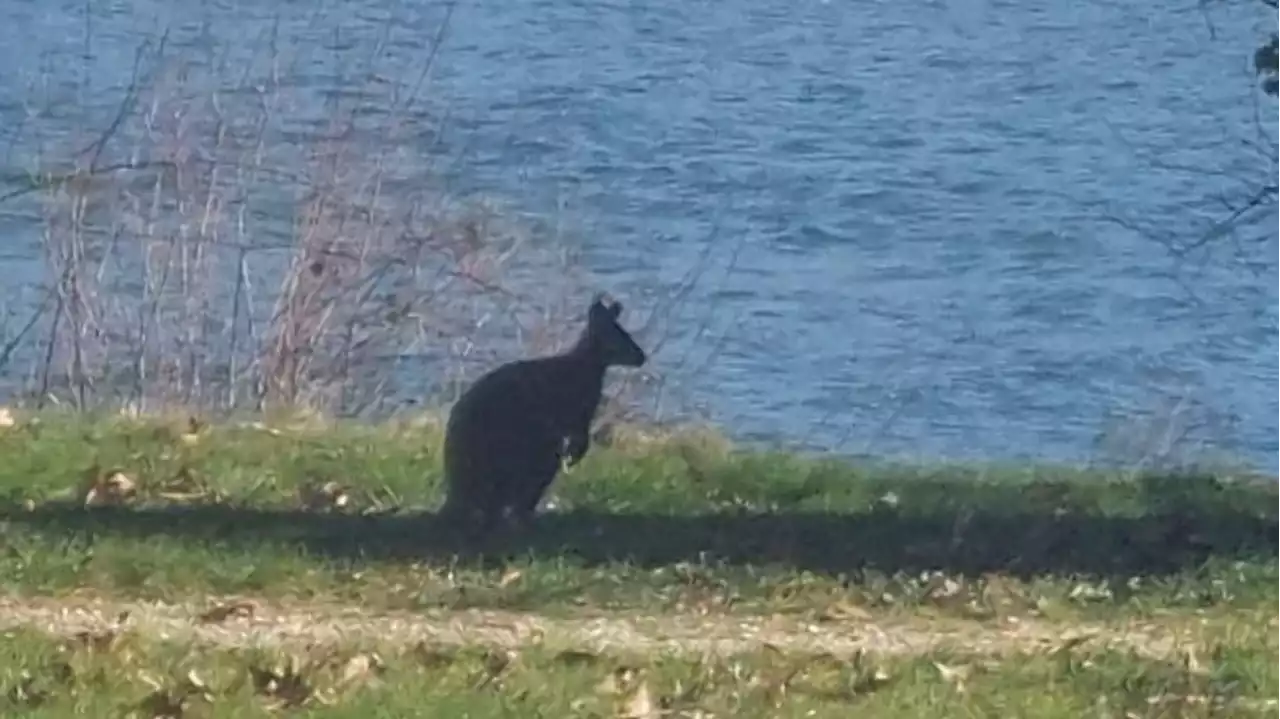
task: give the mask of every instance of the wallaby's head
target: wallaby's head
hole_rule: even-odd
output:
[[[625,329],[618,324],[618,319],[623,309],[621,303],[612,298],[608,294],[602,293],[595,297],[589,309],[586,329],[578,343],[576,351],[588,353],[606,366],[639,367],[645,363],[647,356]]]

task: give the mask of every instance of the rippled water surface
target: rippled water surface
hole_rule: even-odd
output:
[[[799,0],[684,1],[472,0],[458,4],[425,92],[434,108],[448,115],[448,130],[422,156],[447,154],[452,182],[499,196],[577,242],[597,281],[643,303],[646,292],[679,281],[713,240],[716,269],[691,298],[715,309],[708,332],[721,339],[715,361],[683,379],[688,390],[742,436],[888,456],[1084,460],[1098,456],[1116,435],[1166,431],[1139,415],[1174,416],[1219,453],[1274,471],[1277,463],[1277,284],[1275,215],[1253,233],[1179,264],[1160,243],[1113,220],[1117,218],[1185,238],[1224,212],[1214,197],[1239,191],[1231,177],[1276,177],[1244,140],[1275,139],[1275,102],[1251,102],[1252,47],[1276,19],[1254,3],[1222,4],[1206,16],[1194,0],[1157,7],[1138,0],[901,3]],[[33,95],[106,117],[127,82],[138,43],[169,29],[172,42],[214,53],[251,55],[264,39],[297,50],[297,75],[318,100],[343,86],[343,68],[379,48],[400,81],[412,82],[445,14],[442,4],[394,1],[157,3],[144,0],[58,4],[0,0],[0,116],[7,167],[22,167],[35,150],[17,130]],[[6,286],[36,281],[36,225],[9,218],[0,245]],[[676,365],[676,351],[654,360]]]

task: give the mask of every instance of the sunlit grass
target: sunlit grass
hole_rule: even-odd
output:
[[[1014,716],[1031,718],[1273,716],[1277,685],[1274,647],[1220,644],[1167,661],[1106,649],[1084,650],[1062,643],[1038,653],[1002,658],[979,657],[953,652],[901,658],[866,654],[842,658],[781,653],[769,649],[726,657],[608,654],[550,647],[522,648],[360,645],[330,646],[288,653],[271,647],[219,648],[153,640],[136,634],[95,634],[60,640],[31,630],[8,634],[0,645],[0,704],[8,714],[35,717],[95,715],[246,717],[273,715],[283,709],[314,717],[389,717],[418,716],[523,717],[833,717]]]

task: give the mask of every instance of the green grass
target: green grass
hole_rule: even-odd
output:
[[[646,443],[633,439],[596,447],[581,466],[558,479],[553,491],[560,506],[526,536],[497,538],[483,548],[465,546],[435,523],[430,512],[440,503],[439,432],[434,426],[337,424],[277,431],[228,424],[204,428],[184,442],[185,423],[46,415],[0,431],[0,586],[12,593],[51,594],[88,587],[108,594],[169,599],[235,593],[358,601],[371,608],[490,607],[554,613],[592,609],[650,611],[820,612],[837,603],[867,610],[983,619],[1031,614],[1052,619],[1156,615],[1170,611],[1221,613],[1277,604],[1277,496],[1275,480],[1200,474],[1138,476],[1055,467],[867,466],[775,453],[734,452],[703,433]],[[84,509],[84,481],[120,471],[137,484],[137,494],[121,506]],[[300,499],[300,489],[339,484],[347,505],[315,507]]]
[[[60,640],[28,630],[6,635],[0,647],[0,707],[6,714],[33,717],[159,715],[214,717],[277,716],[279,704],[288,704],[293,716],[336,717],[466,716],[471,717],[745,717],[1019,717],[1027,718],[1272,716],[1278,686],[1274,646],[1218,644],[1200,654],[1166,661],[1113,650],[1080,650],[1064,644],[1034,655],[1000,659],[951,654],[894,658],[863,655],[847,658],[786,655],[768,650],[722,658],[608,655],[535,646],[516,653],[478,647],[456,650],[421,645],[397,649],[367,645],[342,647],[289,655],[267,648],[232,649],[159,642],[132,633]],[[643,686],[650,703],[637,698]]]

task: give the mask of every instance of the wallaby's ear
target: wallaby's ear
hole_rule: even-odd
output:
[[[621,303],[605,292],[601,292],[595,296],[591,310],[592,315],[601,310],[605,311],[615,320],[620,316],[622,309]]]

